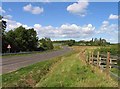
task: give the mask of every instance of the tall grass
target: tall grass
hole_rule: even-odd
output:
[[[95,52],[96,54],[98,50],[101,54],[105,54],[109,51],[111,55],[113,55],[118,56],[120,53],[120,51],[118,45],[110,45],[112,46],[102,47],[98,48],[93,51]]]

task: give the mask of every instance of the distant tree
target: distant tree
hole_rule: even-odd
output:
[[[94,45],[96,45],[97,47],[98,43],[98,39],[96,37],[94,40]]]
[[[91,44],[89,45],[94,45],[94,42],[92,37],[92,41],[91,39],[89,43]]]
[[[46,38],[43,38],[39,40],[40,48],[44,49],[45,50],[50,50],[54,48],[53,45],[53,44],[50,38],[44,37]]]
[[[106,40],[104,39],[102,39],[101,42],[102,42],[102,46],[104,46],[108,44]]]
[[[69,40],[68,42],[68,46],[73,46],[75,44],[75,40]]]

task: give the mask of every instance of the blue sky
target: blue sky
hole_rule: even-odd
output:
[[[45,3],[41,2],[3,2],[2,5],[2,16],[3,14],[5,20],[8,21],[7,25],[8,23],[7,31],[10,31],[8,30],[13,29],[21,25],[22,25],[27,28],[34,28],[37,32],[39,38],[45,37],[49,37],[53,39],[51,40],[57,40],[70,39],[81,40],[86,39],[84,40],[89,40],[93,37],[94,38],[104,38],[113,43],[115,43],[118,41],[118,37],[117,35],[118,31],[117,27],[118,23],[117,24],[118,14],[118,3],[116,2],[89,2],[86,0],[86,2],[61,2],[49,2]]]

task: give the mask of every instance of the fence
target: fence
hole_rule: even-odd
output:
[[[91,52],[93,51],[89,52],[87,50],[86,55],[86,61],[85,59],[86,63],[93,65],[94,66],[95,66],[100,69],[104,72],[109,76],[109,75],[119,80],[120,80],[120,76],[119,78],[118,73],[116,74],[110,71],[112,68],[113,68],[119,71],[120,70],[120,66],[118,66],[118,61],[120,61],[119,59],[120,59],[118,56],[114,56],[110,55],[110,52],[107,52],[106,56],[105,54],[100,54],[99,50],[97,53]]]

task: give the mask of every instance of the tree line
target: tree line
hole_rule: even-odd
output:
[[[29,51],[39,51],[50,50],[54,48],[52,42],[50,38],[46,38],[46,37],[39,40],[37,36],[37,32],[32,28],[31,29],[27,29],[21,26],[17,28],[10,30],[7,32],[5,30],[7,26],[7,24],[6,26],[7,22],[3,20],[2,21],[2,16],[0,16],[0,20],[1,20],[0,24],[0,28],[2,31],[2,35],[1,33],[2,37],[2,51],[3,53],[8,52],[8,50],[7,46],[10,45],[11,47],[11,48],[10,52],[14,52]]]
[[[55,43],[61,43],[63,45],[74,46],[72,45],[80,46],[78,45],[85,46],[103,46],[110,45],[110,42],[108,42],[104,39],[100,38],[99,39],[97,38],[93,39],[92,37],[92,40],[88,41],[83,40],[77,41],[70,39],[72,40],[68,40],[56,41],[52,41]]]

